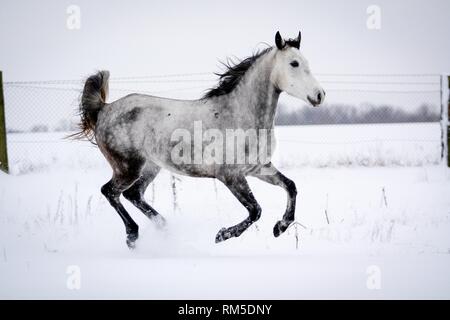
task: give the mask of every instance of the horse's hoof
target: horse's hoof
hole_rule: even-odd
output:
[[[286,231],[290,224],[291,223],[285,222],[287,221],[279,220],[275,225],[273,229],[273,233],[276,238]]]
[[[151,219],[155,224],[158,229],[166,229],[167,225],[167,221],[162,215],[158,214],[154,216]]]
[[[136,246],[135,241],[132,241],[128,239],[127,238],[126,243],[127,245],[130,250],[136,249],[135,248]]]
[[[126,241],[127,245],[130,250],[135,249],[136,245],[136,241],[138,238],[138,232],[134,232],[136,233],[130,233],[127,235],[127,239]]]
[[[226,240],[232,237],[231,232],[226,229],[227,228],[223,228],[219,230],[215,238],[215,243],[218,243]]]

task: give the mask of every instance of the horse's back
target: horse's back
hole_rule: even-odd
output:
[[[198,104],[193,101],[169,99],[139,94],[131,94],[105,105],[99,113],[95,131],[96,141],[100,149],[109,161],[112,155],[116,155],[121,158],[125,158],[131,154],[137,154],[145,159],[150,161],[167,160],[169,150],[165,150],[164,146],[169,144],[171,135],[174,130],[183,126],[188,114],[195,114],[198,109]]]

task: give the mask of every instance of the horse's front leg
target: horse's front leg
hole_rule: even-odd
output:
[[[268,183],[282,187],[287,193],[287,207],[285,213],[280,221],[275,224],[273,231],[275,237],[277,237],[281,234],[284,233],[289,226],[295,219],[295,213],[297,190],[294,182],[285,176],[274,167],[272,163],[269,163],[261,169],[261,171],[256,174],[251,174],[254,176]]]
[[[260,218],[261,213],[261,209],[259,205],[253,195],[246,180],[245,176],[240,175],[238,176],[230,176],[218,178],[220,180],[226,185],[233,194],[243,205],[249,212],[249,216],[245,220],[238,224],[228,228],[222,228],[217,234],[215,240],[216,243],[226,240],[233,237],[238,237],[252,224]]]

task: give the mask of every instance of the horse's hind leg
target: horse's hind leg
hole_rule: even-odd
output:
[[[123,192],[123,196],[128,200],[150,219],[155,222],[161,227],[165,225],[165,218],[161,215],[145,201],[144,197],[145,191],[150,183],[151,183],[160,171],[160,167],[153,165],[147,165],[139,179],[134,182],[133,185]]]
[[[120,201],[120,194],[125,190],[131,186],[138,178],[140,173],[138,171],[134,172],[128,172],[127,174],[119,173],[114,172],[113,178],[101,188],[102,194],[107,198],[109,202],[117,212],[123,221],[125,225],[127,236],[127,244],[130,248],[134,248],[136,239],[138,238],[138,226],[128,213],[123,206]]]
[[[261,174],[254,174],[254,176],[268,183],[282,187],[287,193],[287,205],[285,213],[283,216],[282,220],[279,220],[274,227],[273,231],[275,238],[286,231],[290,224],[294,221],[295,217],[295,212],[297,191],[295,183],[291,180],[285,176],[274,167],[272,163],[268,163],[263,169],[263,173],[262,171]]]
[[[260,218],[261,213],[261,209],[259,205],[253,195],[244,176],[235,176],[231,177],[225,177],[220,179],[229,189],[238,200],[248,209],[249,215],[245,220],[238,224],[234,226],[227,228],[222,228],[216,236],[215,241],[217,243],[228,239],[232,237],[237,237],[241,235],[248,227]]]

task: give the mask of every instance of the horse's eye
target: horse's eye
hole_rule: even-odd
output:
[[[298,61],[295,60],[293,61],[289,64],[293,67],[298,67],[299,65]]]

